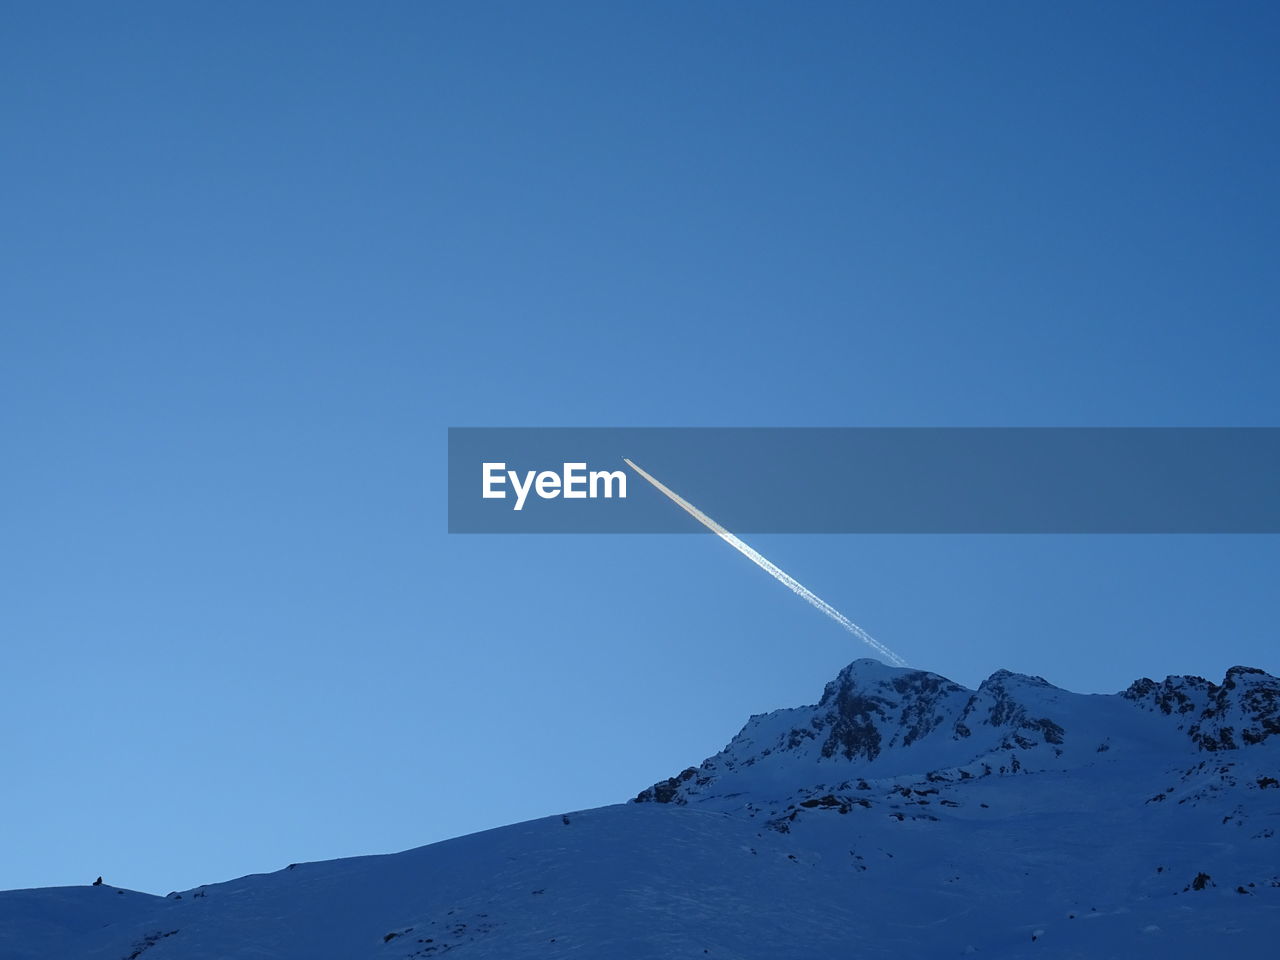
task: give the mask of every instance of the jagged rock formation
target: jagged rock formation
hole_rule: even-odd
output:
[[[838,810],[884,806],[893,817],[935,817],[921,812],[902,813],[903,805],[960,807],[970,791],[939,788],[1011,774],[1081,771],[1120,775],[1128,784],[1150,769],[1177,768],[1175,780],[1183,783],[1183,801],[1218,793],[1238,781],[1240,760],[1250,769],[1271,760],[1271,752],[1248,754],[1280,730],[1280,680],[1254,667],[1231,667],[1220,686],[1199,677],[1168,677],[1159,684],[1144,677],[1119,695],[1075,695],[1041,678],[998,670],[974,691],[928,671],[887,667],[872,658],[851,662],[826,688],[817,704],[754,716],[720,753],[640,792],[633,803],[695,804],[728,812],[767,813],[773,828],[789,827],[803,810]],[[1134,798],[1169,797],[1176,784]],[[1259,771],[1252,781],[1270,784],[1272,774]],[[1219,763],[1206,762],[1205,754],[1222,754]]]

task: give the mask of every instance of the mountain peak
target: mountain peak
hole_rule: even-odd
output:
[[[1009,683],[1019,683],[1032,686],[1053,687],[1051,683],[1039,676],[1019,673],[1001,668],[993,672],[980,686],[980,690],[986,687],[992,687]]]
[[[831,702],[843,692],[847,695],[849,691],[857,690],[862,691],[892,690],[902,693],[930,684],[929,678],[948,683],[945,679],[927,671],[906,667],[891,666],[871,658],[859,658],[841,669],[834,680],[827,683],[818,705],[822,706]]]
[[[1233,666],[1220,686],[1196,677],[1170,677],[1159,684],[1144,677],[1116,696],[1081,695],[1060,689],[1042,677],[997,669],[973,691],[935,673],[861,658],[847,665],[826,685],[818,703],[754,716],[721,752],[639,793],[636,802],[705,802],[743,796],[784,798],[836,780],[888,780],[909,776],[971,777],[993,773],[1075,769],[1096,764],[1100,756],[1145,758],[1155,752],[1177,762],[1186,755],[1255,745],[1280,732],[1280,681],[1258,668]]]
[[[1168,676],[1159,684],[1145,677],[1137,680],[1119,696],[1144,710],[1165,716],[1202,751],[1228,750],[1259,744],[1280,733],[1280,680],[1259,668],[1235,665],[1227,670],[1222,683],[1216,684],[1197,676]]]

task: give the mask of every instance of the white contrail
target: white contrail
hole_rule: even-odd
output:
[[[816,595],[736,536],[664,485],[629,459],[623,458],[626,464],[709,529],[805,600],[830,617],[855,636],[869,645],[895,666],[906,666],[906,661],[885,646],[840,612]]]

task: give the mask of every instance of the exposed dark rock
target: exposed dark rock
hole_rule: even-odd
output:
[[[683,798],[678,797],[678,791],[680,786],[696,776],[698,768],[688,767],[677,776],[655,784],[637,795],[634,802],[646,802],[669,803],[673,801],[684,803]]]

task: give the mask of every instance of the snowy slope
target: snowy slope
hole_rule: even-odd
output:
[[[392,855],[307,864],[160,898],[102,887],[0,893],[0,958],[112,960],[415,958],[737,958],[994,956],[999,957],[1203,957],[1232,950],[1272,954],[1280,927],[1280,681],[1259,671],[1234,668],[1219,686],[1197,678],[1142,680],[1115,696],[1078,696],[1031,677],[998,672],[973,692],[935,675],[859,660],[828,685],[818,704],[753,717],[722,752],[625,804],[524,823]]]

